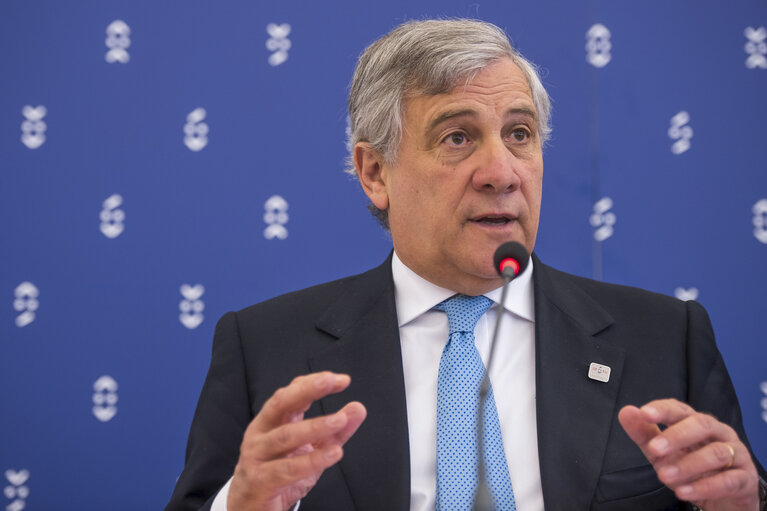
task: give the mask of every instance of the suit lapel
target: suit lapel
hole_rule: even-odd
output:
[[[589,509],[601,470],[602,462],[611,425],[616,413],[615,404],[622,374],[624,350],[599,341],[596,335],[610,326],[614,321],[607,312],[568,277],[544,265],[534,256],[534,271],[536,330],[536,390],[538,443],[542,486],[546,509]],[[611,370],[609,382],[601,382],[588,378],[589,365],[593,362],[609,366]]]
[[[624,350],[599,341],[596,336],[614,322],[609,314],[569,278],[546,266],[533,255],[535,263],[534,277],[536,325],[536,392],[538,443],[543,493],[546,509],[589,509],[597,483],[610,427],[616,414],[615,403],[622,374]],[[359,430],[348,442],[340,466],[357,508],[375,510],[408,509],[410,496],[409,448],[404,380],[391,269],[390,257],[384,264],[349,283],[346,293],[330,306],[317,323],[317,328],[337,338],[334,346],[308,361],[312,371],[329,370],[352,375],[352,385],[343,394],[327,396],[319,403],[324,413],[336,410],[353,399],[362,402],[368,410],[368,417]],[[590,362],[611,366],[610,380],[605,383],[587,378]]]
[[[410,492],[409,447],[404,382],[390,258],[383,265],[359,277],[349,285],[346,293],[327,310],[317,323],[317,328],[335,337],[337,341],[329,350],[308,360],[312,371],[328,370],[349,374],[352,379],[351,387],[339,395],[331,395],[319,401],[324,413],[337,410],[349,401],[359,401],[367,407],[368,418],[347,444],[340,468],[345,477],[357,509],[384,510],[409,508]]]

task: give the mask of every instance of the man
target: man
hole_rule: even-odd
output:
[[[549,133],[549,100],[533,66],[516,54],[499,28],[473,20],[413,22],[404,24],[371,45],[360,58],[349,95],[354,171],[371,203],[371,210],[391,232],[394,252],[383,265],[364,274],[283,296],[223,317],[217,326],[211,365],[190,432],[186,466],[167,509],[285,510],[298,503],[302,511],[320,509],[466,509],[446,497],[447,486],[467,482],[444,471],[478,468],[475,461],[460,459],[441,435],[456,422],[443,414],[442,360],[454,335],[448,301],[485,295],[496,304],[467,329],[486,362],[491,324],[500,314],[503,328],[490,378],[494,391],[491,420],[499,424],[498,450],[509,498],[502,502],[493,466],[488,467],[495,505],[504,509],[536,510],[585,509],[635,510],[678,509],[691,502],[707,510],[758,510],[760,475],[746,440],[734,391],[715,344],[707,315],[697,304],[563,274],[536,259],[511,286],[511,299],[498,307],[501,281],[491,261],[498,245],[514,239],[532,253],[536,240],[541,199],[542,147]],[[588,378],[591,361],[612,368],[607,382]]]

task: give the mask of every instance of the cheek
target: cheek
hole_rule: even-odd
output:
[[[391,207],[390,214],[398,216],[401,221],[416,225],[420,228],[441,231],[449,229],[449,221],[461,207],[461,202],[467,186],[465,178],[462,182],[460,166],[435,165],[432,161],[413,165],[406,169],[401,169],[400,180],[393,180],[390,184],[390,201]]]
[[[526,196],[531,203],[531,209],[539,209],[542,196],[542,167],[535,166],[530,171],[525,182],[527,189]]]

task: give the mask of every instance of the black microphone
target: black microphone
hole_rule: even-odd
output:
[[[474,499],[473,511],[492,511],[494,507],[493,499],[488,484],[487,469],[484,454],[484,410],[490,383],[489,376],[503,312],[508,286],[510,282],[525,270],[530,257],[525,247],[519,243],[514,241],[504,243],[496,249],[493,260],[496,271],[502,276],[504,282],[500,302],[501,306],[498,311],[493,335],[491,339],[490,351],[486,370],[481,384],[478,417],[479,458],[480,462],[478,487]]]
[[[493,258],[496,271],[504,278],[506,284],[524,271],[529,261],[529,254],[524,246],[517,242],[507,242],[499,246],[495,253]],[[505,278],[508,277],[508,282]]]

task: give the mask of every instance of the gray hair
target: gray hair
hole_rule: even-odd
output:
[[[347,159],[346,173],[356,177],[353,159],[354,146],[359,142],[366,142],[390,165],[396,161],[402,134],[402,126],[406,97],[417,95],[435,95],[448,92],[463,82],[468,84],[479,71],[496,61],[507,58],[518,66],[527,80],[538,116],[539,136],[543,145],[550,137],[550,99],[542,83],[536,66],[522,57],[511,45],[507,36],[499,27],[483,21],[463,19],[407,21],[367,47],[360,57],[352,79],[348,102],[350,130],[348,144],[352,152]],[[388,213],[370,204],[369,209],[378,219],[384,228],[388,230]]]

